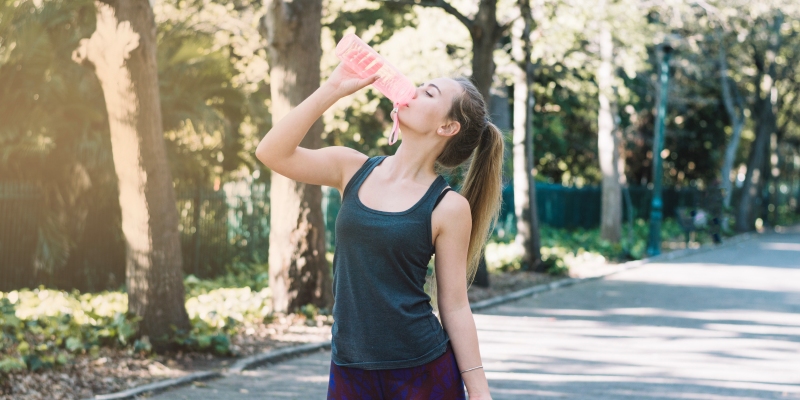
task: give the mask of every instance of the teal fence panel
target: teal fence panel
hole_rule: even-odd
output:
[[[33,287],[37,284],[36,279],[36,270],[34,266],[37,242],[38,242],[39,210],[41,206],[41,194],[36,186],[22,183],[0,183],[0,291],[7,291],[22,287]]]

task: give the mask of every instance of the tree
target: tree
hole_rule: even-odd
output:
[[[735,83],[730,82],[728,74],[728,65],[724,42],[720,39],[718,56],[720,73],[723,103],[726,111],[731,121],[732,129],[732,134],[730,140],[725,149],[725,158],[724,158],[720,176],[723,199],[723,209],[726,213],[730,208],[732,196],[732,180],[730,176],[734,163],[745,122],[744,113],[744,101]],[[722,226],[727,227],[727,218],[723,218]]]
[[[476,86],[486,100],[488,107],[490,100],[490,89],[492,84],[496,66],[494,58],[494,51],[500,39],[505,35],[513,21],[501,25],[497,20],[497,6],[498,0],[480,0],[477,13],[471,18],[464,15],[449,2],[444,0],[424,0],[420,1],[408,0],[381,0],[386,2],[440,8],[456,18],[469,30],[473,46],[472,55],[472,78]]]
[[[601,238],[613,242],[618,242],[621,237],[622,211],[622,196],[620,178],[619,163],[619,147],[615,135],[615,117],[616,103],[613,88],[614,75],[613,54],[614,49],[609,23],[603,18],[599,21],[600,27],[598,41],[600,64],[597,70],[596,77],[598,88],[599,103],[598,118],[598,157],[601,171],[603,176],[601,195]],[[606,1],[604,0],[597,5],[601,12],[606,12]]]
[[[481,94],[486,102],[487,109],[490,109],[491,96],[490,92],[496,67],[494,56],[494,51],[500,39],[505,35],[513,21],[501,25],[497,20],[497,6],[498,0],[480,0],[478,11],[473,18],[468,18],[445,0],[426,0],[422,1],[406,0],[381,0],[394,3],[440,8],[455,17],[469,30],[472,41],[472,79]],[[489,287],[488,274],[486,266],[485,256],[482,256],[476,274],[474,282],[477,286]]]
[[[777,129],[775,110],[775,103],[777,99],[777,87],[775,83],[778,73],[775,60],[782,44],[780,29],[783,21],[783,15],[779,12],[769,21],[763,21],[767,26],[767,39],[764,49],[754,43],[753,60],[757,70],[755,86],[755,103],[754,108],[757,120],[755,140],[751,148],[748,158],[747,169],[736,218],[736,231],[745,232],[754,229],[755,211],[754,203],[770,169],[766,168],[768,144],[771,136]]]
[[[514,241],[522,245],[524,250],[522,262],[527,269],[540,270],[541,261],[541,241],[536,203],[536,193],[535,182],[533,173],[535,164],[533,146],[533,110],[535,99],[533,95],[534,76],[535,72],[532,60],[532,31],[534,23],[529,0],[519,0],[518,4],[523,22],[523,28],[519,38],[521,42],[521,54],[516,57],[522,59],[517,62],[516,80],[514,86],[514,127],[513,140],[514,190],[515,213],[517,220],[517,236]]]
[[[119,199],[122,212],[122,227],[126,243],[126,279],[130,311],[141,317],[138,333],[149,337],[157,350],[165,348],[173,328],[189,330],[190,325],[184,302],[184,290],[182,276],[182,258],[178,232],[178,222],[174,191],[164,143],[158,84],[154,14],[147,0],[126,1],[110,0],[96,3],[97,28],[90,38],[82,40],[73,55],[74,61],[92,66],[102,87],[109,118],[114,165],[118,179]]]
[[[272,172],[271,179],[270,200],[271,204],[269,270],[274,310],[280,312],[291,312],[303,305],[310,303],[320,307],[329,307],[332,303],[332,286],[329,267],[325,254],[325,235],[321,204],[322,194],[320,186],[301,183]],[[321,28],[322,0],[298,0],[294,1],[272,0],[266,3],[266,13],[261,22],[262,33],[268,44],[268,56],[270,68],[273,120],[279,120],[320,86]],[[322,120],[315,123],[300,144],[304,148],[319,148],[321,144]]]

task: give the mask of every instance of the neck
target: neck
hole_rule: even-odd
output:
[[[388,174],[395,179],[402,180],[422,181],[425,182],[429,181],[431,176],[437,176],[434,168],[436,159],[441,151],[436,149],[438,144],[432,141],[420,140],[409,141],[403,140],[394,155],[389,157],[382,164],[386,166]],[[389,161],[388,166],[386,162]]]

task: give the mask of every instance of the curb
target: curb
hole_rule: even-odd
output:
[[[311,343],[274,350],[264,353],[244,358],[238,361],[225,371],[223,375],[237,374],[249,369],[268,363],[273,362],[280,361],[286,358],[293,357],[302,354],[317,351],[323,349],[327,350],[331,348],[331,341],[326,341]]]
[[[478,311],[495,306],[513,301],[536,294],[589,281],[598,280],[617,273],[643,266],[650,263],[665,261],[727,247],[737,244],[755,237],[753,233],[744,233],[726,239],[721,245],[703,245],[698,248],[690,248],[671,251],[667,253],[663,253],[657,256],[627,262],[620,264],[617,268],[597,275],[580,278],[565,278],[552,282],[535,286],[474,303],[470,307],[473,312]]]
[[[99,395],[85,400],[113,400],[134,399],[141,395],[158,393],[175,387],[189,384],[193,382],[207,380],[240,373],[244,371],[267,363],[281,361],[285,359],[324,349],[330,349],[331,341],[322,341],[272,350],[264,353],[240,359],[227,369],[215,371],[208,371],[193,373],[182,377],[163,380],[114,393]]]
[[[102,395],[98,395],[90,399],[107,400],[130,399],[142,394],[159,392],[177,386],[191,383],[192,382],[211,379],[221,377],[222,373],[218,371],[207,371],[192,374],[177,378],[160,381],[140,386],[123,391]]]
[[[96,396],[86,400],[112,400],[133,399],[141,395],[161,392],[171,388],[188,384],[197,381],[207,380],[235,374],[239,374],[246,370],[271,362],[275,362],[323,349],[331,349],[331,341],[324,341],[277,349],[238,360],[230,367],[224,370],[199,372],[177,378],[164,380],[113,393]],[[473,303],[470,307],[473,312],[513,301],[536,294],[570,286],[580,283],[597,280],[627,270],[640,267],[650,263],[670,260],[726,247],[741,243],[754,237],[759,234],[743,233],[726,239],[722,245],[704,245],[698,248],[676,250],[653,257],[627,262],[612,270],[593,276],[581,278],[566,278]]]

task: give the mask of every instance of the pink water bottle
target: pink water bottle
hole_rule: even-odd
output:
[[[399,107],[408,103],[413,97],[416,91],[415,85],[395,67],[357,36],[349,32],[342,38],[337,45],[335,53],[340,60],[355,71],[362,79],[377,74],[380,78],[372,84],[395,104],[391,114],[393,125],[389,140],[390,145],[394,144],[401,133],[399,127]]]
[[[406,104],[412,99],[416,90],[415,85],[405,76],[355,34],[349,33],[342,38],[337,45],[335,52],[338,58],[358,73],[362,79],[376,74],[381,77],[373,84],[378,90],[395,103]]]

